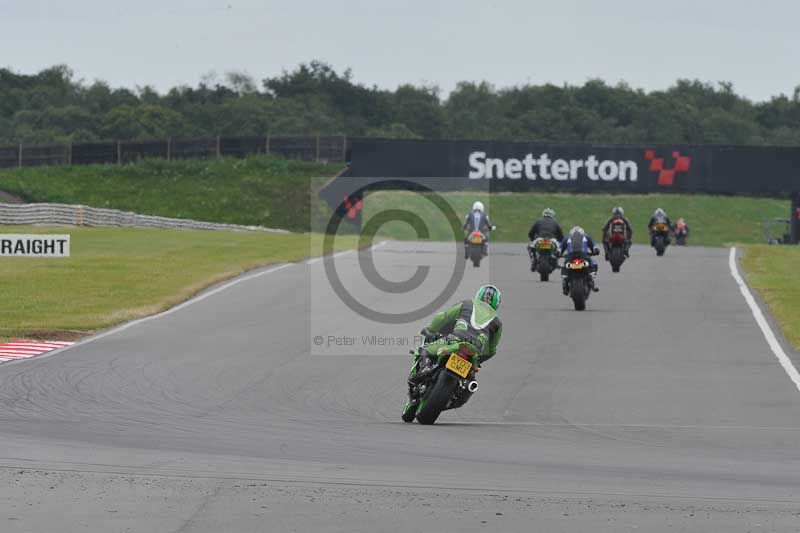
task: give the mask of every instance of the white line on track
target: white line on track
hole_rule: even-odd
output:
[[[350,254],[357,252],[357,250],[348,250],[346,251],[340,252],[333,254],[330,256],[322,256],[309,259],[305,260],[303,263],[307,265],[312,265],[317,263],[321,261],[326,257],[335,258]],[[369,247],[368,250],[373,250],[381,248],[386,245],[389,241],[380,241],[380,242]]]
[[[745,299],[749,306],[754,317],[771,349],[786,372],[799,391],[800,391],[800,375],[785,352],[743,279],[740,275],[736,263],[736,247],[730,248],[729,265],[731,273]]]

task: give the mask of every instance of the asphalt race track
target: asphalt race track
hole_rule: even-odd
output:
[[[479,270],[469,265],[453,301],[471,295],[480,283],[491,280],[503,290],[501,351],[479,374],[480,390],[462,410],[445,412],[434,427],[403,423],[400,419],[410,358],[407,345],[425,322],[389,326],[359,316],[344,305],[329,286],[322,262],[293,265],[247,279],[170,313],[42,357],[0,365],[0,531],[209,532],[272,531],[800,531],[800,394],[771,352],[728,269],[728,249],[672,248],[660,259],[649,248],[637,247],[619,275],[601,264],[598,293],[591,296],[585,312],[575,312],[555,281],[541,283],[529,272],[523,245],[497,245]],[[418,265],[432,265],[427,281],[411,294],[387,294],[365,282],[355,252],[334,259],[343,284],[358,301],[386,312],[411,311],[430,301],[451,276],[456,255],[451,244],[388,243],[372,252],[379,272],[394,282],[410,278]]]

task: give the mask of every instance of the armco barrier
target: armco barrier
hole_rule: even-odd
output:
[[[167,229],[191,229],[282,233],[291,233],[286,230],[261,227],[218,223],[145,215],[117,210],[76,205],[43,203],[27,204],[0,204],[0,224],[11,225],[62,225],[112,227],[154,228]]]

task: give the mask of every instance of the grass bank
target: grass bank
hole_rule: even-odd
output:
[[[782,333],[795,349],[800,351],[800,282],[798,282],[798,264],[800,264],[800,246],[746,246],[742,264],[749,287],[756,290],[767,304],[773,316],[779,321]]]
[[[71,257],[63,259],[0,258],[0,300],[6,303],[0,307],[0,340],[11,338],[41,338],[70,340],[125,321],[159,312],[187,299],[205,287],[257,267],[278,262],[295,261],[321,253],[321,237],[296,234],[237,233],[217,231],[189,231],[117,228],[56,228],[0,226],[0,232],[27,233],[69,233],[71,237]],[[356,247],[357,237],[342,236],[335,240],[337,249]]]
[[[763,219],[788,216],[788,200],[776,199],[698,195],[600,195],[524,193],[506,194],[444,193],[444,197],[461,219],[470,209],[473,201],[480,200],[485,204],[490,217],[499,229],[491,234],[494,241],[525,242],[529,228],[545,207],[551,207],[556,211],[558,220],[565,232],[575,225],[583,226],[590,234],[599,237],[599,230],[610,215],[614,206],[622,205],[634,228],[634,242],[647,242],[647,226],[651,213],[658,207],[664,208],[674,221],[683,216],[692,230],[690,245],[723,246],[729,243],[765,243]],[[417,194],[399,191],[381,192],[370,193],[364,201],[364,221],[384,210],[394,208],[410,210],[420,215],[428,224],[432,240],[452,240],[452,233],[435,205]],[[394,222],[385,225],[379,233],[382,238],[416,239],[416,232],[405,223]]]
[[[314,219],[327,221],[328,209],[316,196],[314,189],[342,169],[342,165],[312,163],[267,156],[256,156],[246,159],[192,160],[183,161],[145,160],[138,163],[119,165],[58,166],[0,170],[0,189],[20,197],[29,202],[53,202],[119,209],[143,214],[289,229],[293,231],[310,231]]]

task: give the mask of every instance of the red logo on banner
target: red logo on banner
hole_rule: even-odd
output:
[[[684,173],[689,171],[691,161],[691,157],[687,156],[682,156],[679,151],[673,151],[672,154],[673,163],[672,168],[666,168],[664,164],[664,157],[656,157],[655,150],[647,150],[645,153],[645,159],[650,161],[649,171],[654,172],[658,172],[658,186],[671,187],[674,183],[675,175],[679,173]]]
[[[344,204],[347,211],[347,218],[351,220],[355,219],[358,213],[362,208],[362,201],[359,197],[355,202],[352,202],[350,197],[344,197]]]

